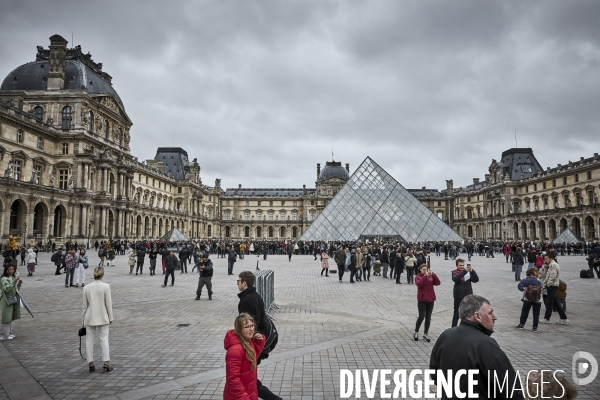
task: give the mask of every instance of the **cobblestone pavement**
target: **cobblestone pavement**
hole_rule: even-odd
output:
[[[126,256],[118,256],[114,267],[107,267],[104,281],[111,285],[115,320],[110,327],[111,373],[88,373],[85,361],[80,358],[77,331],[81,324],[82,288],[64,287],[64,275],[55,276],[49,253],[40,253],[40,262],[33,277],[25,277],[22,293],[35,315],[34,319],[25,314],[13,325],[18,338],[0,343],[53,399],[221,399],[224,382],[223,336],[233,325],[237,309],[237,272],[256,268],[256,257],[248,256],[234,265],[235,276],[226,276],[226,259],[211,257],[215,265],[213,301],[208,301],[206,292],[200,301],[194,301],[198,275],[175,273],[175,287],[161,287],[163,276],[159,266],[157,276],[149,276],[146,263],[143,275],[129,275]],[[450,326],[452,311],[452,286],[449,274],[455,263],[433,256],[431,269],[440,276],[443,284],[436,289],[437,295],[431,329],[432,343],[411,340],[417,313],[415,286],[375,277],[369,282],[350,283],[347,275],[341,284],[334,273],[329,278],[320,276],[320,263],[311,256],[294,256],[289,263],[286,256],[269,256],[267,261],[260,260],[260,268],[275,270],[275,301],[281,308],[273,311],[280,336],[277,350],[259,366],[259,376],[265,385],[285,399],[339,399],[339,369],[402,369],[427,368],[431,349],[438,335]],[[524,331],[514,331],[521,309],[520,295],[510,269],[503,257],[489,258],[475,256],[471,262],[481,278],[473,289],[490,300],[498,317],[494,335],[517,369],[563,369],[570,377],[572,356],[578,350],[588,351],[600,360],[600,351],[593,344],[599,331],[600,280],[579,279],[579,270],[586,267],[584,257],[559,257],[562,275],[569,285],[567,300],[570,325],[556,326],[557,315],[553,315],[551,324],[541,326],[538,335],[531,333],[531,318]],[[600,398],[600,380],[599,376],[593,383],[579,388],[582,400]],[[9,386],[0,389],[0,399],[10,398]],[[87,283],[92,280],[92,268],[87,270]],[[92,267],[98,259],[91,251]],[[96,339],[96,356],[102,354]]]

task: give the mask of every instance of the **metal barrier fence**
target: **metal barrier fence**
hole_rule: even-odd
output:
[[[265,312],[271,319],[275,320],[272,315],[269,314],[271,309],[274,307],[279,309],[279,306],[275,303],[274,286],[274,271],[270,270],[255,270],[254,274],[256,278],[256,282],[255,284],[256,290],[263,300],[265,307]]]

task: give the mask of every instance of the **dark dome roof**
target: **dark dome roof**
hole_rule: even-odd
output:
[[[341,162],[337,162],[331,161],[333,162],[327,162],[324,168],[320,171],[319,179],[325,179],[333,177],[337,177],[346,180],[350,178],[348,171],[343,167],[342,168]]]
[[[119,96],[111,84],[106,81],[91,68],[78,60],[66,60],[64,90],[85,89],[88,93],[95,94],[112,94],[123,108],[125,108]],[[28,63],[18,67],[8,74],[0,86],[0,90],[47,90],[47,76],[49,71],[48,60],[42,60]]]

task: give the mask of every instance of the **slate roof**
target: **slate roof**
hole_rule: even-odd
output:
[[[304,195],[304,189],[296,189],[274,188],[229,188],[225,190],[225,196],[237,196],[260,197],[299,197]],[[315,193],[316,189],[306,189],[306,194],[311,194]]]
[[[537,173],[543,171],[543,169],[535,157],[531,148],[512,148],[502,153],[501,159],[498,163],[503,169],[502,173],[504,176],[507,172],[513,182],[522,178],[528,178]]]
[[[154,158],[156,160],[164,163],[164,173],[172,177],[177,180],[183,180],[186,174],[189,170],[190,163],[188,159],[188,154],[184,149],[177,147],[159,147]]]

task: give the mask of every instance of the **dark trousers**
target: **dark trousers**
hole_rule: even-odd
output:
[[[322,276],[324,271],[327,277],[328,275],[329,277],[328,273],[328,269],[326,268],[322,268],[321,274]]]
[[[290,253],[289,251],[288,256],[289,261],[291,261],[292,255],[291,251]]]
[[[267,258],[267,252],[265,252],[263,256],[263,260],[266,260]]]
[[[349,267],[350,275],[350,282],[354,282],[354,278],[355,278],[357,272],[357,268],[353,266],[351,267]]]
[[[363,274],[363,279],[370,280],[371,272],[371,267],[369,266],[365,266],[363,269],[364,273]]]
[[[73,285],[73,281],[74,273],[75,268],[65,268],[65,285]]]
[[[175,271],[172,269],[167,269],[166,272],[164,280],[164,285],[166,286],[168,281],[168,277],[171,276],[171,285],[174,285],[174,279],[175,279],[174,275]]]
[[[541,303],[534,303],[525,301],[527,302],[523,302],[520,319],[520,325],[525,325],[529,315],[530,309],[534,308],[533,309],[533,328],[537,328],[539,320],[539,317],[541,309]]]
[[[211,281],[212,277],[200,277],[196,293],[197,296],[201,296],[202,289],[206,284],[207,292],[208,290],[208,295],[211,296],[213,292],[212,291],[212,283]]]
[[[260,399],[267,400],[279,400],[282,399],[278,396],[274,394],[266,387],[262,385],[261,381],[257,379],[257,388],[258,396]]]
[[[454,298],[454,312],[452,320],[452,327],[453,327],[457,326],[459,318],[459,306],[463,299],[464,298],[458,298],[460,299]]]
[[[142,274],[144,261],[142,258],[142,260],[138,260],[137,263],[136,270],[136,274],[138,273],[138,269],[140,274],[141,272]]]
[[[556,308],[558,311],[560,319],[568,319],[563,309],[562,304],[558,301],[557,297],[558,286],[547,286],[547,292],[546,309],[544,318],[549,321],[552,314],[553,308]]]
[[[187,258],[182,258],[181,260],[180,258],[181,272],[182,273],[187,273]]]
[[[235,260],[228,260],[228,274],[233,274],[233,268]]]
[[[150,259],[150,270],[151,274],[153,274],[155,273],[156,263],[156,259]]]
[[[343,277],[345,270],[345,266],[343,265],[337,265],[338,269],[338,274],[340,282],[343,278]]]
[[[407,281],[408,283],[413,282],[414,278],[413,277],[414,267],[408,267],[406,268],[407,276]]]
[[[400,268],[396,268],[396,283],[401,283],[400,281],[401,279],[402,269]]]
[[[56,267],[55,275],[60,275],[61,273],[60,271],[62,267],[60,264],[57,266]]]
[[[415,332],[418,332],[423,321],[425,319],[424,333],[428,335],[428,332],[431,320],[431,317],[434,305],[434,302],[424,302],[418,301],[418,310],[419,314],[418,318],[416,322]]]

